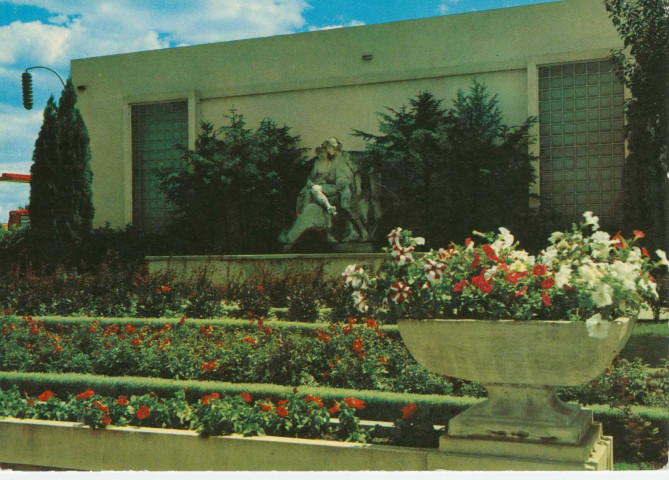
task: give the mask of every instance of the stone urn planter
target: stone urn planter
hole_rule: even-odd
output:
[[[540,442],[544,443],[581,444],[593,426],[592,412],[561,401],[555,394],[555,386],[574,386],[588,382],[602,373],[627,342],[637,318],[620,318],[612,322],[606,338],[589,337],[584,322],[550,321],[459,320],[439,319],[420,320],[402,319],[398,321],[399,331],[409,351],[420,364],[436,373],[481,383],[488,391],[488,398],[451,419],[445,436]]]

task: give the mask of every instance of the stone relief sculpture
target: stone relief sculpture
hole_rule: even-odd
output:
[[[297,217],[291,228],[281,234],[279,241],[289,248],[307,231],[326,231],[328,244],[350,244],[354,242],[362,243],[369,242],[374,227],[380,216],[380,209],[376,193],[376,184],[370,173],[361,171],[358,161],[342,149],[342,144],[337,138],[331,137],[315,149],[316,158],[306,184],[298,196],[296,208]]]

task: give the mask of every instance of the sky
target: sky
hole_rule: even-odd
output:
[[[0,0],[0,173],[30,173],[32,153],[42,120],[43,109],[50,94],[58,99],[63,86],[55,75],[45,70],[32,70],[34,91],[34,108],[29,111],[22,108],[21,74],[26,68],[38,65],[54,69],[64,79],[69,77],[69,60],[88,57],[294,33],[334,28],[346,28],[379,23],[479,11],[560,0],[220,0],[192,0],[187,2],[175,0]],[[9,211],[28,204],[29,185],[0,182],[0,222],[6,223]]]

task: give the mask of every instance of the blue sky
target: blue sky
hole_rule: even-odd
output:
[[[65,79],[69,74],[70,59],[128,52],[301,32],[332,28],[342,28],[419,18],[462,13],[560,0],[216,0],[191,0],[187,2],[166,0],[0,0],[0,172],[29,173],[34,143],[42,120],[42,111],[50,94],[59,97],[62,86],[52,73],[33,69],[34,107],[31,111],[23,110],[21,100],[21,72],[31,66],[40,65],[55,69]],[[28,202],[30,186],[0,182],[0,222],[7,222],[8,211]]]

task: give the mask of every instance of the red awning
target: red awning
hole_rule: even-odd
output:
[[[21,174],[7,173],[3,173],[0,177],[0,181],[3,181],[19,183],[30,183],[31,179],[31,174]]]

